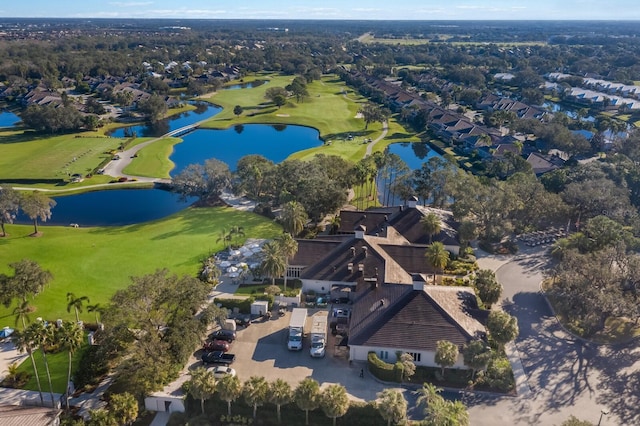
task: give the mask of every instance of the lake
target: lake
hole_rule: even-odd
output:
[[[245,125],[239,125],[223,130],[200,129],[182,136],[183,142],[174,146],[174,151],[170,158],[176,165],[171,175],[178,173],[191,163],[203,163],[206,159],[215,158],[228,164],[231,170],[235,170],[238,160],[246,155],[253,154],[262,155],[275,163],[279,163],[295,152],[321,145],[322,142],[316,129],[301,126],[281,125],[249,124]]]
[[[108,136],[123,138],[130,137],[135,133],[138,137],[159,137],[179,128],[213,117],[221,111],[221,108],[204,102],[192,103],[196,106],[196,110],[187,111],[177,115],[169,117],[152,124],[143,124],[121,127],[107,133]]]
[[[193,197],[185,202],[180,201],[178,195],[168,191],[157,189],[115,189],[58,197],[54,198],[57,204],[52,210],[52,217],[45,225],[60,225],[67,226],[72,223],[78,223],[81,227],[90,226],[119,226],[140,223],[160,219],[182,210],[195,201]],[[31,223],[28,217],[21,214],[16,219],[16,223]]]
[[[236,90],[248,88],[253,88],[258,87],[269,82],[269,80],[255,80],[255,81],[244,83],[235,84],[223,87],[223,90]]]
[[[1,110],[0,113],[0,128],[9,127],[11,127],[15,125],[21,121],[21,118],[17,115],[11,112],[5,110]]]
[[[399,156],[407,165],[412,170],[420,169],[425,161],[433,157],[442,157],[437,152],[431,149],[427,143],[423,142],[416,142],[414,143],[394,143],[389,145],[388,148],[389,153],[393,153]]]

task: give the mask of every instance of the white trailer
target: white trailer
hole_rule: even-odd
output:
[[[324,357],[326,352],[327,330],[327,315],[316,315],[312,317],[311,338],[311,342],[310,353],[311,357]]]
[[[288,345],[288,350],[301,350],[305,324],[306,324],[307,313],[307,309],[301,308],[294,308],[291,315],[289,328]]]

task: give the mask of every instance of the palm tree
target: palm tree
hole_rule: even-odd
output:
[[[340,215],[336,214],[331,219],[330,224],[329,222],[330,228],[330,232],[329,230],[330,235],[335,235],[339,229],[341,223],[341,219]]]
[[[308,217],[303,205],[295,201],[290,201],[283,205],[280,218],[284,231],[289,233],[294,236],[297,236],[304,228],[304,226],[308,220]]]
[[[443,398],[438,394],[443,390],[437,388],[433,384],[425,382],[422,387],[418,390],[414,392],[418,396],[416,400],[416,406],[425,405],[425,415],[427,412],[427,408],[431,406],[439,400]]]
[[[378,392],[377,396],[380,400],[377,405],[377,407],[381,415],[387,422],[387,426],[391,426],[392,423],[397,424],[406,418],[407,403],[401,392],[395,389],[386,389],[382,392]]]
[[[33,351],[35,347],[33,332],[32,330],[25,327],[22,331],[17,330],[11,335],[13,343],[20,353],[25,352],[29,355],[32,365],[41,401],[41,405],[44,405],[44,400],[42,392],[41,384],[36,363],[33,355]]]
[[[244,228],[241,226],[232,226],[229,232],[229,234],[231,239],[232,239],[234,235],[236,239],[236,245],[238,239],[245,236]]]
[[[291,234],[287,233],[283,233],[278,239],[277,241],[280,248],[281,252],[285,259],[284,287],[284,291],[288,290],[287,289],[287,276],[289,261],[298,251],[298,245],[297,241],[293,238]]]
[[[270,396],[269,397],[270,402],[276,405],[277,409],[277,415],[278,423],[281,423],[281,406],[287,404],[291,402],[293,396],[291,387],[288,383],[281,379],[277,379],[276,381],[270,384],[269,389]]]
[[[260,267],[263,274],[271,278],[272,285],[275,285],[275,278],[283,275],[286,271],[286,260],[283,255],[278,243],[274,241],[272,241],[263,245],[262,252],[263,259]]]
[[[243,390],[243,394],[245,401],[248,405],[253,407],[253,419],[256,420],[257,411],[257,407],[262,405],[266,402],[268,397],[269,385],[263,377],[252,376],[248,381],[244,383]]]
[[[336,418],[344,415],[347,411],[349,407],[349,401],[345,387],[337,384],[331,384],[322,393],[320,399],[320,405],[326,416],[332,418],[334,426],[336,425]]]
[[[433,236],[440,234],[442,228],[442,224],[439,216],[433,213],[429,213],[420,219],[420,223],[422,227],[425,232],[429,237],[429,244],[431,244]]]
[[[82,312],[84,302],[90,303],[90,299],[86,296],[76,297],[74,293],[68,291],[67,296],[67,312],[71,312],[72,307],[75,311],[76,321],[78,322],[80,321],[79,316],[79,312]]]
[[[42,321],[37,321],[29,325],[30,332],[33,340],[34,346],[40,348],[43,360],[45,365],[45,369],[47,376],[52,406],[55,404],[50,371],[47,356],[47,350],[50,345],[54,343],[54,326],[51,324],[46,324]]]
[[[226,228],[222,228],[216,241],[217,242],[223,242],[225,248],[229,248],[231,242],[232,236],[231,232],[227,232]]]
[[[318,408],[320,404],[320,390],[318,382],[309,377],[302,380],[297,387],[294,392],[293,398],[299,408],[305,411],[305,425],[309,425],[309,420],[308,416],[309,412]]]
[[[428,246],[426,251],[425,256],[428,262],[433,266],[435,270],[434,275],[434,285],[436,282],[437,272],[444,269],[447,265],[449,260],[449,252],[445,248],[443,243],[439,242],[434,242]]]
[[[90,312],[94,312],[95,314],[96,324],[100,324],[99,315],[101,315],[104,311],[104,310],[99,303],[97,303],[93,305],[87,305],[87,311]]]
[[[25,300],[21,305],[14,308],[13,313],[15,317],[15,324],[17,327],[18,323],[22,323],[23,329],[24,330],[26,329],[27,325],[30,321],[29,314],[35,311],[35,308],[32,306]]]
[[[459,352],[458,346],[450,341],[444,340],[437,341],[437,346],[435,356],[435,363],[441,366],[441,373],[444,378],[445,368],[454,366],[458,358]]]
[[[200,399],[202,414],[204,414],[204,401],[212,397],[216,389],[216,382],[212,372],[204,368],[200,367],[190,371],[191,378],[190,381],[189,392],[195,399]]]
[[[70,398],[68,385],[71,381],[72,365],[72,361],[73,355],[77,349],[79,349],[82,345],[84,337],[84,332],[77,322],[75,323],[71,321],[64,321],[62,326],[56,329],[54,338],[55,342],[59,344],[61,348],[66,349],[68,353],[68,372],[67,379],[66,404],[67,411],[69,411],[69,400]]]
[[[242,392],[242,386],[237,376],[225,375],[221,380],[217,382],[217,391],[219,396],[221,400],[226,401],[228,406],[228,416],[231,416],[231,404],[241,396]]]

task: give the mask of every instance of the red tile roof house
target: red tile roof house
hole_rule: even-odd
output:
[[[476,338],[483,338],[485,334],[483,323],[486,312],[478,309],[473,288],[465,287],[430,286],[425,284],[435,273],[423,256],[430,242],[419,220],[430,212],[441,216],[442,232],[432,240],[442,242],[450,252],[457,254],[459,249],[456,239],[455,222],[448,211],[418,206],[416,199],[411,199],[407,206],[363,211],[341,211],[339,235],[318,237],[312,240],[298,240],[298,252],[289,264],[288,277],[301,278],[303,291],[312,290],[320,294],[330,294],[332,298],[347,295],[353,303],[349,331],[350,360],[366,362],[368,351],[375,351],[384,361],[395,362],[396,351],[412,353],[417,365],[435,366],[434,358],[436,342],[443,339],[454,342],[462,350],[463,345]],[[461,357],[455,367],[464,368]]]

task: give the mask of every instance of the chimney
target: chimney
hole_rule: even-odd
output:
[[[364,265],[363,263],[359,263],[358,266],[358,270],[359,272],[363,272],[364,270]]]
[[[358,239],[363,239],[366,231],[366,226],[362,225],[359,225],[355,230],[355,238]]]
[[[351,256],[354,258],[355,258],[356,252],[356,250],[354,246],[351,246],[350,248],[351,252]]]
[[[412,196],[408,199],[407,206],[408,204],[408,208],[416,208],[418,202],[418,198],[416,196]]]
[[[363,249],[364,256],[367,257],[368,251],[368,247],[364,246],[363,246],[362,250]]]

